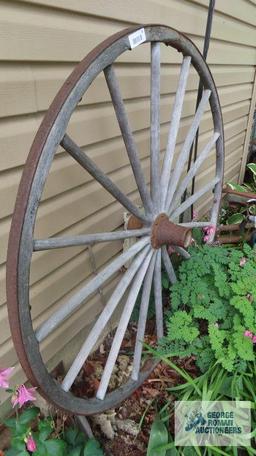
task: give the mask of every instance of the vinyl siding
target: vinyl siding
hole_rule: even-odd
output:
[[[207,13],[208,0],[107,0],[56,0],[0,1],[0,246],[0,366],[15,365],[14,384],[25,380],[13,347],[8,326],[5,285],[5,267],[8,236],[17,191],[24,164],[35,133],[51,101],[76,63],[103,39],[129,25],[139,23],[164,23],[184,32],[202,49]],[[248,0],[217,0],[208,59],[209,64],[217,85],[223,111],[226,153],[225,164],[225,179],[237,179],[240,171],[252,94],[256,60],[256,4]],[[59,148],[54,160],[38,213],[36,236],[43,237],[55,234],[79,234],[87,232],[115,230],[122,225],[123,213],[122,207],[67,155]],[[92,85],[72,116],[69,128],[70,133],[104,171],[137,203],[138,195],[120,134],[104,79],[101,74]],[[93,273],[87,250],[80,247],[36,253],[31,272],[31,302],[34,321],[36,326],[69,298]],[[139,150],[145,175],[149,176],[148,138],[149,128],[149,53],[140,47],[131,52],[127,52],[119,58],[116,68],[132,127]],[[85,319],[89,328],[102,305],[97,293],[51,336],[43,343],[43,355],[46,362],[64,358],[65,349],[74,345],[75,338],[83,328]],[[167,139],[169,118],[179,71],[180,55],[163,46],[162,52],[161,101],[161,148],[163,152]],[[193,116],[198,79],[192,71],[188,83],[189,94],[185,103],[176,152],[177,156]],[[97,267],[101,268],[122,249],[122,242],[94,246]],[[203,165],[196,183],[198,188],[208,182],[214,170],[214,152]],[[204,115],[200,129],[199,147],[210,138],[211,118],[209,111]],[[210,194],[199,201],[199,209],[204,213],[209,203]],[[107,297],[118,279],[114,278],[103,290]],[[1,391],[0,401],[7,397]]]

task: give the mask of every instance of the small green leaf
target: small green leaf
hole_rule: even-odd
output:
[[[53,430],[52,425],[52,420],[51,418],[47,418],[45,419],[40,421],[38,425],[39,435],[39,437],[40,441],[44,441],[49,437]]]
[[[248,163],[247,166],[248,169],[252,172],[255,177],[256,175],[256,163]]]
[[[71,427],[67,429],[64,434],[64,440],[70,445],[74,446],[84,444],[86,441],[85,435],[81,432],[80,432],[78,428],[75,428]]]
[[[68,452],[68,456],[81,456],[82,454],[83,445],[79,445],[81,446],[78,446],[74,448]]]
[[[168,432],[165,425],[159,417],[156,417],[153,423],[151,428],[148,446],[147,451],[147,456],[164,456],[166,455],[166,451],[165,449],[161,450],[158,448],[162,446],[162,445],[166,445],[168,442]]]
[[[240,224],[244,219],[245,221],[245,216],[243,214],[239,213],[234,213],[236,214],[232,214],[227,220],[227,223],[230,224]]]
[[[7,419],[3,421],[6,426],[11,429],[16,429],[16,425],[17,421],[16,418],[10,418],[8,419]]]
[[[242,186],[238,184],[236,184],[232,182],[227,182],[227,187],[228,185],[231,189],[232,190],[240,192],[246,192],[246,189]]]
[[[66,456],[66,452],[67,446],[65,442],[63,440],[59,439],[52,439],[44,442],[44,444],[49,454],[49,456]]]
[[[21,424],[27,424],[31,421],[40,413],[40,409],[37,407],[33,407],[28,409],[27,409],[22,412],[19,417],[19,420]]]
[[[89,439],[86,444],[84,450],[84,455],[82,456],[104,456],[104,454],[102,450],[98,441],[94,439]]]

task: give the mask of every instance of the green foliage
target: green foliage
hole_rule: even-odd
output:
[[[242,362],[252,361],[254,357],[254,349],[252,337],[244,336],[245,331],[250,331],[254,336],[256,332],[256,252],[245,243],[242,249],[229,248],[220,246],[212,247],[206,245],[190,249],[191,258],[180,265],[178,273],[178,281],[171,288],[171,307],[166,316],[166,336],[160,343],[158,351],[160,355],[183,356],[196,355],[198,365],[202,372],[206,371],[214,359],[220,363],[224,369],[231,372],[238,368]]]
[[[54,421],[49,417],[41,419],[39,415],[40,411],[36,406],[22,411],[18,417],[5,420],[5,425],[11,429],[11,448],[5,452],[6,456],[27,456],[31,453],[26,449],[26,442],[29,435],[31,436],[36,444],[36,450],[32,455],[39,456],[103,456],[103,453],[98,442],[94,439],[86,439],[85,435],[76,428],[68,427],[61,435],[56,435]],[[31,431],[32,422],[37,419],[37,431]]]
[[[252,192],[256,193],[256,164],[254,163],[248,163],[247,166],[247,168],[251,171],[252,181],[251,183],[245,183],[241,185],[231,182],[228,182],[227,185],[233,190],[235,190],[241,192]]]
[[[167,444],[168,442],[168,432],[164,423],[160,418],[161,417],[157,416],[156,417],[152,425],[149,440],[147,451],[147,456],[166,456],[166,449],[161,449],[162,446]]]
[[[172,396],[172,399],[169,404],[164,405],[162,410],[159,410],[159,416],[164,427],[165,423],[165,417],[162,412],[168,412],[169,416],[173,415],[175,401],[173,399],[181,401],[203,401],[201,400],[214,401],[216,400],[223,401],[231,400],[248,401],[252,403],[251,418],[251,426],[252,430],[256,430],[256,409],[253,405],[252,401],[256,401],[255,385],[256,381],[256,364],[255,359],[249,362],[242,368],[242,363],[231,373],[222,367],[220,363],[212,362],[205,373],[195,378],[193,378],[185,371],[164,356],[159,356],[162,360],[179,374],[185,381],[184,383],[168,389]],[[238,453],[234,452],[234,447],[205,447],[175,447],[175,443],[172,435],[169,435],[168,442],[160,446],[163,455],[170,456],[182,456],[186,455],[209,456],[216,456],[219,454],[236,456],[241,453],[251,455],[255,454],[255,432],[252,441],[252,446],[245,447],[238,449]],[[157,352],[151,349],[153,354],[157,355]]]

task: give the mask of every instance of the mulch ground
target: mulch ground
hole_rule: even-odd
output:
[[[151,426],[158,411],[169,401],[173,402],[174,397],[167,389],[184,382],[179,374],[164,363],[160,362],[149,377],[147,381],[117,408],[89,418],[94,435],[100,441],[106,456],[142,456],[146,454]],[[73,392],[79,397],[91,397],[95,396],[113,338],[111,333],[96,352],[91,356],[82,369],[73,386]],[[136,323],[129,326],[111,379],[108,392],[113,390],[126,382],[130,375],[132,367],[134,345],[136,336]],[[196,377],[198,373],[193,356],[182,360],[175,360],[179,367],[183,367],[191,376]],[[149,321],[147,325],[147,335],[144,340],[150,345],[154,346],[156,342],[154,334],[154,321]],[[173,434],[173,420],[171,416],[169,423],[170,430]]]

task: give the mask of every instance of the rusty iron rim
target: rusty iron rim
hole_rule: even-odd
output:
[[[24,239],[26,234],[24,228],[25,221],[29,218],[29,203],[39,163],[46,144],[53,127],[66,101],[85,73],[89,71],[98,59],[104,56],[104,51],[112,49],[122,43],[123,48],[120,54],[129,48],[126,36],[144,26],[139,25],[121,31],[105,40],[87,55],[75,68],[58,93],[46,114],[37,133],[31,148],[21,180],[13,216],[8,246],[7,269],[7,295],[9,319],[13,340],[21,365],[32,384],[40,389],[41,394],[57,406],[72,413],[89,415],[115,406],[122,400],[131,394],[146,379],[154,365],[153,361],[148,368],[142,369],[138,382],[130,381],[117,391],[108,394],[103,406],[102,402],[96,399],[91,400],[75,398],[71,393],[65,393],[48,372],[42,360],[34,333],[30,316],[29,301],[24,298],[28,292],[30,258],[32,254],[32,245],[30,245],[28,251],[24,252]],[[165,43],[186,55],[191,55],[193,65],[202,78],[205,86],[211,88],[212,92],[210,102],[214,123],[221,133],[221,141],[218,141],[217,152],[219,171],[223,172],[223,132],[222,119],[219,101],[215,85],[210,72],[199,51],[189,39],[175,30],[165,26],[153,25],[145,25],[144,27],[151,36],[151,40],[157,39],[157,30],[161,29],[167,36]],[[24,262],[27,266],[25,277],[21,271]],[[32,217],[30,230],[33,234],[34,221]],[[219,204],[219,201],[215,200],[214,204]],[[26,327],[23,326],[26,319]],[[26,289],[22,291],[24,285]]]

